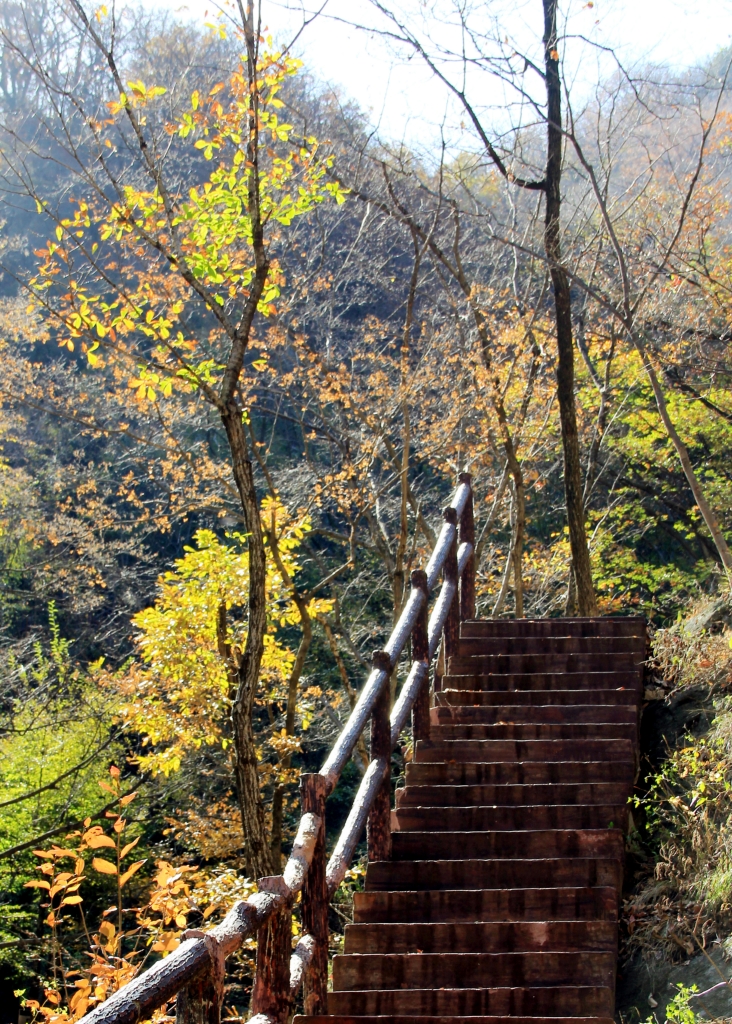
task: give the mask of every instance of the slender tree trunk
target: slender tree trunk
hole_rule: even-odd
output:
[[[571,297],[568,276],[562,264],[560,235],[562,140],[561,88],[556,24],[557,0],[543,0],[547,111],[547,156],[545,186],[546,202],[545,225],[545,249],[550,269],[555,302],[557,345],[557,392],[560,414],[564,462],[564,476],[567,516],[580,616],[597,615],[597,604],[592,580],[590,559],[585,526],[580,456],[574,392],[574,353],[571,316]]]
[[[252,467],[242,420],[242,411],[232,398],[221,414],[231,452],[234,476],[244,513],[248,536],[249,578],[248,633],[238,670],[237,686],[232,706],[232,727],[234,739],[236,783],[244,836],[244,852],[247,874],[256,878],[278,872],[279,866],[273,864],[268,840],[264,809],[259,786],[259,775],[252,716],[264,644],[266,625],[266,561],[261,523]]]
[[[709,504],[699,483],[686,447],[681,439],[669,414],[663,390],[640,337],[633,331],[632,340],[641,358],[645,370],[651,384],[659,413],[665,428],[675,448],[696,503],[711,534],[728,577],[732,569],[732,555],[714,513]]]

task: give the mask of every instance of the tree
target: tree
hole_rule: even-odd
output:
[[[171,120],[160,116],[163,87],[125,79],[116,57],[114,23],[88,14],[80,2],[72,2],[72,20],[78,35],[103,58],[114,93],[105,110],[87,109],[83,97],[73,95],[44,68],[35,68],[49,97],[63,96],[67,154],[83,192],[63,209],[42,194],[17,162],[10,170],[54,225],[54,236],[42,251],[38,272],[27,283],[33,302],[52,325],[59,342],[72,353],[79,342],[91,366],[114,377],[119,387],[133,386],[141,403],[180,391],[194,403],[207,402],[218,414],[228,442],[231,469],[245,519],[249,554],[248,629],[232,705],[237,787],[252,871],[267,875],[272,867],[261,809],[251,717],[266,634],[266,564],[256,488],[245,430],[246,408],[242,405],[241,376],[256,316],[271,314],[282,282],[274,252],[281,228],[330,196],[344,200],[336,183],[324,179],[328,161],[319,157],[317,141],[310,137],[292,146],[291,127],[278,119],[282,83],[297,71],[298,63],[286,55],[260,50],[255,4],[239,7],[236,28],[245,46],[245,60],[227,81],[215,84],[206,97],[196,91]],[[200,152],[205,159],[194,181],[182,179],[176,160],[182,148]]]

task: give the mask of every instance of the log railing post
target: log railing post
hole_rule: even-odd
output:
[[[386,760],[387,769],[385,777],[369,813],[367,827],[368,861],[388,860],[391,854],[391,833],[390,826],[391,804],[390,767],[391,753],[390,697],[388,681],[383,687],[374,707],[371,722],[371,733],[370,754],[371,760],[377,758]],[[392,668],[389,654],[385,651],[375,651],[373,657],[374,668],[390,673]]]
[[[464,621],[474,619],[476,612],[475,589],[475,541],[474,510],[471,473],[460,473],[459,480],[471,487],[470,495],[461,514],[459,525],[459,544],[469,543],[473,550],[465,565],[461,575],[460,588],[460,621]]]
[[[261,1014],[277,1024],[286,1024],[290,1011],[290,963],[292,948],[292,913],[291,906],[287,905],[273,913],[257,933],[256,973],[251,1000],[251,1016]],[[289,890],[282,876],[272,876],[258,880],[259,892],[270,892],[287,896]]]
[[[443,649],[445,662],[444,673],[448,668],[448,659],[457,655],[458,651],[460,622],[460,612],[458,587],[457,530],[444,564],[444,577],[445,581],[454,583],[456,588],[454,600],[451,605],[444,628],[444,640]],[[454,508],[446,508],[443,514],[445,521],[457,526],[457,514]]]
[[[176,1024],[220,1024],[224,992],[225,958],[214,937],[197,931],[189,931],[184,937],[201,937],[206,944],[211,962],[211,967],[186,986],[178,991],[176,999],[175,1016]]]
[[[210,976],[204,976],[189,984],[186,988],[179,990],[176,1000],[175,1018],[176,1024],[220,1024],[222,1003],[221,993],[216,991],[216,987]]]
[[[314,941],[312,957],[305,971],[303,984],[304,992],[304,1013],[308,1016],[327,1015],[328,954],[328,895],[326,875],[325,820],[325,806],[328,789],[327,779],[319,774],[306,774],[300,777],[302,813],[312,812],[323,821],[315,848],[312,861],[302,890],[302,934],[311,936]]]
[[[413,661],[429,662],[428,619],[428,596],[426,571],[417,569],[411,573],[411,583],[413,588],[422,590],[425,597],[420,613],[411,635],[411,652]],[[426,678],[412,707],[412,728],[414,745],[420,740],[429,740],[430,734],[430,707],[429,678]]]

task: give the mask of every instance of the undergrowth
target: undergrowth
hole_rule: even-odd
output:
[[[646,778],[647,794],[633,798],[640,828],[630,838],[645,865],[634,895],[626,901],[624,947],[628,955],[638,951],[649,957],[661,951],[670,961],[688,958],[714,941],[723,943],[725,952],[732,954],[732,811],[732,634],[687,636],[680,624],[657,632],[653,640],[653,685],[670,703],[695,688],[695,703],[713,707],[712,726],[700,736],[688,733],[678,748],[670,751],[663,764]]]

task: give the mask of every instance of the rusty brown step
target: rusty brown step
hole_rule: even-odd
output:
[[[569,706],[536,704],[530,705],[505,704],[497,706],[436,706],[430,709],[431,725],[499,724],[506,723],[519,724],[619,723],[637,726],[638,719],[637,708],[627,705],[604,705],[600,702],[591,704],[578,704]]]
[[[459,762],[455,759],[449,763],[430,758],[426,754],[419,762],[413,761],[405,766],[406,785],[517,785],[610,782],[622,783],[631,786],[635,775],[633,766],[628,760],[618,761],[517,761],[509,762],[469,761]]]
[[[615,672],[599,670],[588,672],[564,672],[560,671],[546,672],[484,672],[478,669],[470,668],[463,671],[446,673],[441,682],[442,690],[485,690],[509,692],[518,691],[540,691],[544,693],[550,690],[582,690],[587,691],[625,688],[633,692],[635,701],[641,685],[641,673],[636,670]]]
[[[513,637],[507,636],[488,638],[462,636],[459,641],[458,657],[484,656],[502,654],[523,654],[532,655],[563,654],[596,654],[605,657],[613,657],[617,654],[638,655],[640,661],[645,661],[647,645],[645,637],[530,637]]]
[[[626,799],[630,792],[630,784],[624,787],[616,783],[596,783],[539,784],[525,785],[411,785],[396,790],[396,803],[397,809],[413,806],[455,807],[492,806],[519,807],[554,803],[565,805],[608,804]]]
[[[537,921],[590,919],[617,922],[618,896],[616,890],[609,886],[460,890],[364,891],[354,893],[354,919],[356,923],[418,921],[433,922],[466,921]]]
[[[511,1021],[502,1020],[502,1024],[513,1024],[514,1018],[528,1015],[539,1016],[546,1014],[559,1019],[558,1024],[563,1018],[592,1015],[602,1018],[609,1017],[614,1011],[614,991],[610,987],[585,985],[527,988],[498,987],[474,989],[423,989],[380,991],[368,990],[328,993],[328,1012],[337,1015],[342,1014],[405,1015],[411,1019],[428,1015],[452,1016],[461,1021],[479,1015],[510,1017]]]
[[[401,989],[470,988],[489,979],[492,986],[499,987],[565,986],[580,978],[585,985],[613,987],[615,978],[615,955],[606,951],[567,951],[502,953],[342,954],[333,957],[333,990],[340,991],[351,989]]]
[[[445,740],[558,740],[627,739],[633,744],[637,743],[638,729],[637,721],[628,723],[618,722],[596,722],[592,723],[576,722],[559,723],[555,722],[520,722],[464,723],[445,722],[432,726],[430,732],[431,742],[438,743]]]
[[[617,927],[613,922],[580,920],[576,921],[530,922],[453,922],[416,923],[412,922],[347,924],[345,931],[344,954],[461,953],[498,953],[560,951],[615,951],[617,944]]]
[[[612,857],[621,860],[624,852],[623,833],[617,828],[599,829],[551,829],[462,832],[426,832],[422,831],[396,832],[392,834],[392,860],[448,860],[454,857],[483,859],[489,857],[503,858]]]
[[[627,688],[605,689],[593,689],[589,693],[587,688],[556,690],[515,689],[510,691],[502,690],[476,690],[445,688],[435,694],[437,707],[467,707],[471,706],[494,707],[500,711],[503,707],[518,708],[555,706],[568,707],[586,705],[589,700],[605,707],[610,706],[631,707],[635,713],[639,698],[636,685]],[[507,696],[508,691],[511,695],[509,700]],[[443,683],[448,681],[446,676]]]
[[[457,656],[448,659],[447,672],[450,676],[468,674],[511,674],[590,673],[607,672],[609,663],[613,666],[614,672],[641,672],[645,656],[640,654],[616,652],[612,654],[598,653],[499,654],[477,655],[469,657]]]
[[[383,1015],[371,1016],[348,1016],[338,1015],[316,1016],[296,1015],[292,1024],[509,1024],[504,1016],[416,1016],[412,1014],[408,1016]],[[607,1017],[525,1017],[511,1016],[510,1024],[614,1024],[613,1018]]]
[[[595,830],[611,828],[625,829],[628,817],[628,804],[610,805],[571,805],[543,804],[511,806],[406,806],[391,812],[391,827],[393,832],[460,832],[538,830]]]
[[[366,891],[486,889],[512,889],[528,887],[587,887],[598,886],[619,889],[622,883],[622,862],[617,856],[561,857],[462,859],[433,859],[371,862],[368,866],[365,883]]]
[[[415,761],[420,762],[428,761],[459,762],[558,761],[569,760],[582,761],[633,761],[633,745],[629,739],[577,739],[477,740],[464,740],[418,741],[415,752]]]
[[[502,637],[508,636],[531,637],[550,637],[646,636],[646,620],[641,617],[609,617],[600,619],[594,618],[487,620],[469,620],[461,623],[460,630],[461,637]]]

